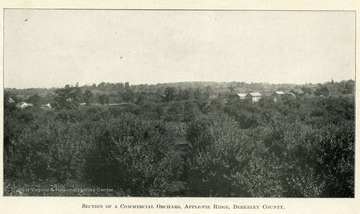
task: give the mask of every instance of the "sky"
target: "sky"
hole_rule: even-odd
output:
[[[149,84],[190,81],[245,82],[293,83],[300,84],[355,79],[355,13],[339,11],[326,12],[322,11],[169,11],[133,10],[32,10],[6,9],[4,21],[4,87],[11,88],[63,87],[67,84],[80,85],[104,82],[130,82],[130,84]]]

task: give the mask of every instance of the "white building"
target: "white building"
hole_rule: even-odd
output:
[[[24,102],[22,102],[18,104],[17,107],[23,109],[30,107],[33,107],[33,104]]]
[[[250,99],[251,99],[253,103],[258,102],[262,97],[262,95],[261,94],[257,92],[252,92],[254,93],[249,93],[245,96]]]
[[[248,94],[245,93],[239,93],[237,94],[241,100],[246,99],[246,95]]]

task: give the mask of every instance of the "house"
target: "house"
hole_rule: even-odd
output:
[[[262,97],[262,95],[261,94],[257,92],[252,92],[254,93],[248,93],[246,96],[246,98],[251,99],[253,103],[258,102]]]
[[[24,102],[22,102],[18,104],[17,107],[23,109],[30,107],[33,107],[33,104]]]
[[[272,94],[274,97],[274,102],[276,102],[280,99],[282,99],[280,98],[286,94],[282,91],[276,91]]]
[[[237,95],[239,96],[240,100],[246,99],[246,95],[248,94],[242,93],[238,93]]]
[[[294,89],[290,91],[292,92],[292,93],[296,95],[303,95],[304,93],[302,89]]]

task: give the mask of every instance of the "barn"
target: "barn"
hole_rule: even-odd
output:
[[[246,96],[246,98],[251,99],[253,103],[258,102],[262,97],[262,95],[261,94],[257,92],[252,92],[254,93],[248,93]]]
[[[237,95],[239,96],[240,100],[246,99],[246,95],[248,94],[242,93],[238,93]]]

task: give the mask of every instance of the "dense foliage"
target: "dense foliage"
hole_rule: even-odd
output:
[[[21,109],[16,105],[23,100],[24,91],[12,89],[5,92],[4,103],[4,163],[5,195],[77,195],[144,196],[285,197],[354,197],[354,158],[355,130],[354,85],[353,81],[337,83],[331,82],[324,84],[300,86],[280,85],[276,90],[292,91],[293,96],[284,96],[275,102],[271,93],[265,93],[259,102],[253,103],[249,100],[240,100],[236,93],[245,88],[261,88],[265,90],[275,86],[253,84],[233,83],[222,86],[214,83],[206,86],[180,84],[176,86],[166,85],[153,86],[149,85],[132,86],[128,83],[122,84],[102,84],[83,87],[73,86],[52,90],[50,95],[34,94],[28,96],[25,101],[34,103],[33,107]],[[73,188],[78,187],[111,188],[112,192],[76,193],[72,192],[24,192],[19,189],[36,186]],[[39,107],[50,102],[52,109]],[[10,97],[16,102],[9,102]]]

